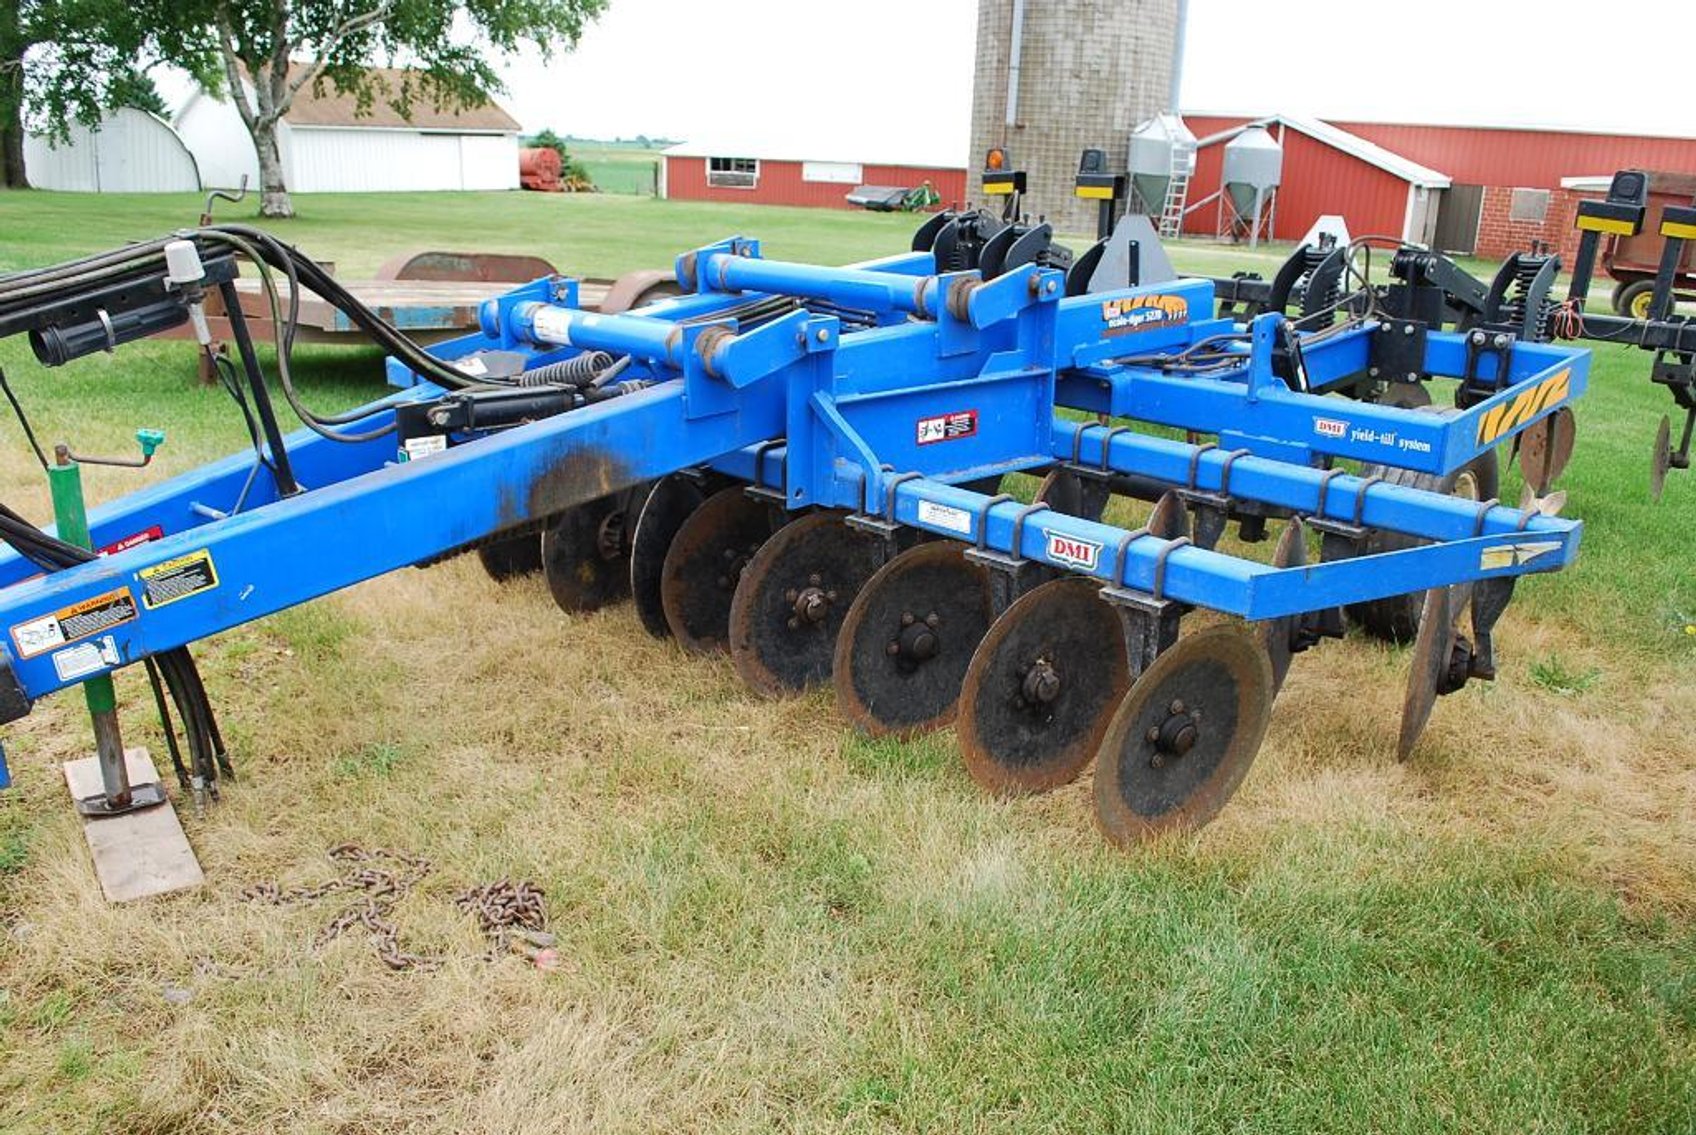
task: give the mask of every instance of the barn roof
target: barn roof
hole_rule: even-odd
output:
[[[858,129],[847,123],[820,123],[819,127],[802,135],[786,135],[764,126],[745,131],[726,129],[709,134],[698,134],[663,151],[666,157],[729,157],[784,161],[832,162],[939,169],[966,169],[966,163],[955,138],[931,139],[918,144],[901,139],[891,140],[881,132]]]
[[[1448,188],[1453,182],[1448,175],[1405,157],[1355,134],[1317,119],[1297,115],[1275,114],[1251,119],[1238,126],[1201,139],[1199,145],[1204,146],[1226,141],[1248,127],[1280,124],[1310,137],[1330,147],[1385,171],[1413,185],[1426,188]],[[1207,115],[1187,111],[1185,118],[1240,117],[1233,115]]]
[[[491,99],[480,106],[457,110],[436,107],[426,95],[415,97],[410,108],[410,117],[403,117],[390,103],[391,95],[377,94],[364,114],[359,113],[355,96],[338,92],[333,83],[326,80],[307,84],[300,90],[284,119],[291,127],[402,129],[489,133],[519,133],[521,125]],[[370,72],[382,87],[391,92],[399,92],[408,74],[400,69],[374,68]],[[299,74],[299,64],[291,68],[291,79]]]

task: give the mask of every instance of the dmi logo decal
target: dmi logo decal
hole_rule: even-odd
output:
[[[1160,328],[1182,325],[1188,322],[1188,301],[1181,295],[1156,294],[1103,301],[1101,311],[1106,335],[1113,336],[1140,333]]]
[[[1546,409],[1566,399],[1570,395],[1571,381],[1570,368],[1566,368],[1509,401],[1504,402],[1485,414],[1480,420],[1477,437],[1479,445],[1494,443],[1516,427],[1524,424]]]
[[[1349,428],[1347,422],[1339,419],[1323,418],[1314,418],[1314,431],[1319,436],[1336,439],[1341,439],[1345,437]]]
[[[978,411],[968,410],[917,420],[917,444],[922,446],[935,443],[962,439],[976,435],[978,431]]]
[[[1048,558],[1055,563],[1075,567],[1091,572],[1096,568],[1102,548],[1100,544],[1070,537],[1052,531],[1047,534],[1046,553]]]

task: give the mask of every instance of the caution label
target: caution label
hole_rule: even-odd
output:
[[[127,588],[121,588],[13,626],[11,636],[21,658],[30,658],[60,646],[99,634],[121,624],[134,620],[138,614],[134,598]]]
[[[136,574],[143,585],[142,604],[150,610],[214,589],[218,586],[218,577],[209,551],[203,549],[141,570]]]
[[[968,438],[976,435],[978,431],[978,411],[972,409],[921,419],[917,423],[916,440],[919,446]]]

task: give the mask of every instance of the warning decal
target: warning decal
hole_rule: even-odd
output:
[[[917,445],[924,445],[972,437],[978,433],[978,411],[968,410],[917,420]]]
[[[98,555],[113,555],[148,542],[162,538],[164,534],[161,525],[153,525],[143,530],[131,534],[97,549]]]
[[[218,587],[217,574],[209,551],[205,549],[140,570],[137,575],[144,585],[142,603],[149,611]]]
[[[127,587],[101,595],[12,627],[11,634],[21,658],[30,658],[56,647],[101,633],[138,617],[135,601]]]

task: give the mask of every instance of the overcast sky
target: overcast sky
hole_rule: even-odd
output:
[[[1696,134],[1696,110],[1687,90],[1689,0],[1614,0],[1611,11],[1629,13],[1625,26],[1587,20],[1611,8],[1556,0],[1421,0],[1416,4],[1290,0],[1269,5],[1223,0],[1191,0],[1181,103],[1189,111],[1281,112],[1339,118],[1561,126],[1642,133]],[[975,36],[976,0],[611,0],[608,12],[587,32],[576,52],[546,65],[533,57],[511,60],[503,102],[529,130],[545,127],[585,137],[661,135],[677,138],[759,130],[786,141],[826,127],[885,135],[893,152],[924,150],[965,161]]]

